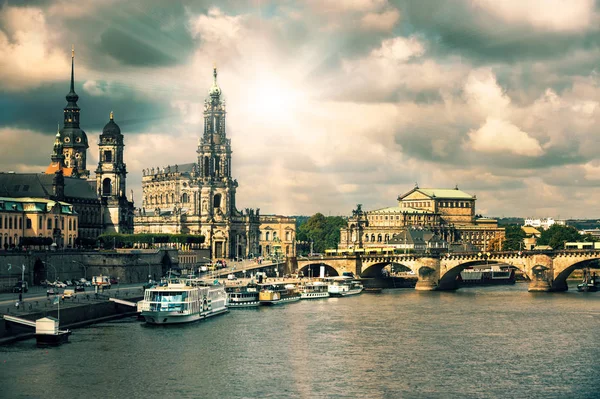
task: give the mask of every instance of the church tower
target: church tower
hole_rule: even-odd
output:
[[[209,98],[205,99],[204,110],[204,129],[203,136],[200,140],[197,151],[198,156],[199,176],[198,180],[201,188],[200,214],[203,220],[228,220],[236,213],[235,197],[238,184],[231,176],[231,140],[226,137],[225,119],[226,115],[225,103],[221,98],[221,90],[217,82],[217,71],[216,66],[213,71],[214,80],[209,92]]]
[[[72,169],[72,176],[76,177],[89,178],[89,172],[86,168],[86,152],[89,147],[86,134],[80,127],[80,109],[77,104],[78,96],[74,90],[74,47],[72,50],[72,65],[70,87],[70,91],[66,96],[67,104],[64,110],[64,118],[63,129],[59,132],[63,147],[64,165],[66,167]]]
[[[130,233],[133,231],[132,207],[134,205],[126,199],[126,167],[123,156],[124,152],[124,143],[123,136],[119,127],[114,121],[114,115],[111,111],[109,121],[104,127],[98,141],[99,151],[99,162],[96,171],[96,187],[104,207],[103,223],[105,232]]]

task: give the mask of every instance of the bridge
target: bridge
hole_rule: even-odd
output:
[[[530,280],[529,291],[535,292],[564,291],[568,289],[566,280],[573,270],[588,267],[600,258],[600,250],[557,250],[555,251],[529,251],[479,252],[457,252],[441,254],[376,254],[337,256],[327,256],[315,258],[296,258],[293,268],[307,275],[310,270],[314,276],[321,266],[325,266],[327,274],[331,276],[340,275],[346,271],[362,277],[380,276],[383,268],[393,264],[402,266],[414,272],[419,278],[415,289],[424,291],[457,289],[456,277],[467,267],[497,264],[507,264],[523,272]]]

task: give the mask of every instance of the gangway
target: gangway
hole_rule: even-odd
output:
[[[36,327],[36,322],[34,321],[29,320],[13,316],[8,315],[4,315],[3,318],[8,321],[16,323],[25,325],[31,327]]]
[[[115,298],[109,298],[109,301],[112,301],[116,303],[132,307],[137,307],[137,303],[132,302],[119,299]]]

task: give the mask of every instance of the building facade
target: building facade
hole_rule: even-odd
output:
[[[50,238],[57,246],[74,245],[78,236],[78,216],[71,204],[40,198],[12,198],[0,197],[0,243],[3,249],[13,248],[24,243],[24,238]]]
[[[457,243],[471,244],[482,250],[490,249],[491,242],[500,241],[504,235],[504,229],[499,227],[496,220],[477,216],[475,210],[476,196],[464,192],[458,189],[432,189],[415,187],[414,189],[398,197],[398,206],[368,211],[363,211],[360,205],[354,212],[348,223],[348,227],[340,229],[340,249],[380,247],[401,236],[407,228],[415,227],[427,229],[450,244]]]
[[[260,215],[260,238],[258,255],[263,256],[268,256],[281,255],[287,257],[292,257],[296,256],[296,219],[292,217],[288,217],[279,215]]]
[[[239,183],[232,176],[232,156],[231,141],[226,134],[226,104],[221,98],[222,93],[217,81],[217,72],[216,67],[213,71],[213,83],[204,104],[204,129],[196,150],[197,158],[195,162],[187,164],[144,169],[142,175],[143,204],[135,217],[135,233],[179,233],[203,235],[212,258],[237,258],[246,257],[259,253],[260,221],[259,209],[238,210],[236,204],[236,191]]]

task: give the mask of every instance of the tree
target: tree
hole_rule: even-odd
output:
[[[297,232],[297,241],[313,242],[313,252],[322,253],[325,249],[332,248],[336,248],[339,243],[340,235],[340,228],[345,227],[348,223],[343,217],[337,216],[326,217],[320,213],[315,214],[298,225]],[[305,249],[306,253],[310,247]]]
[[[507,225],[505,228],[505,239],[502,246],[503,250],[508,251],[517,251],[523,248],[523,240],[526,236],[524,231],[522,230],[521,226],[512,224],[514,225]]]
[[[565,242],[580,242],[590,238],[582,236],[574,227],[555,224],[541,233],[541,237],[537,241],[537,245],[548,245],[554,249],[564,249]]]

